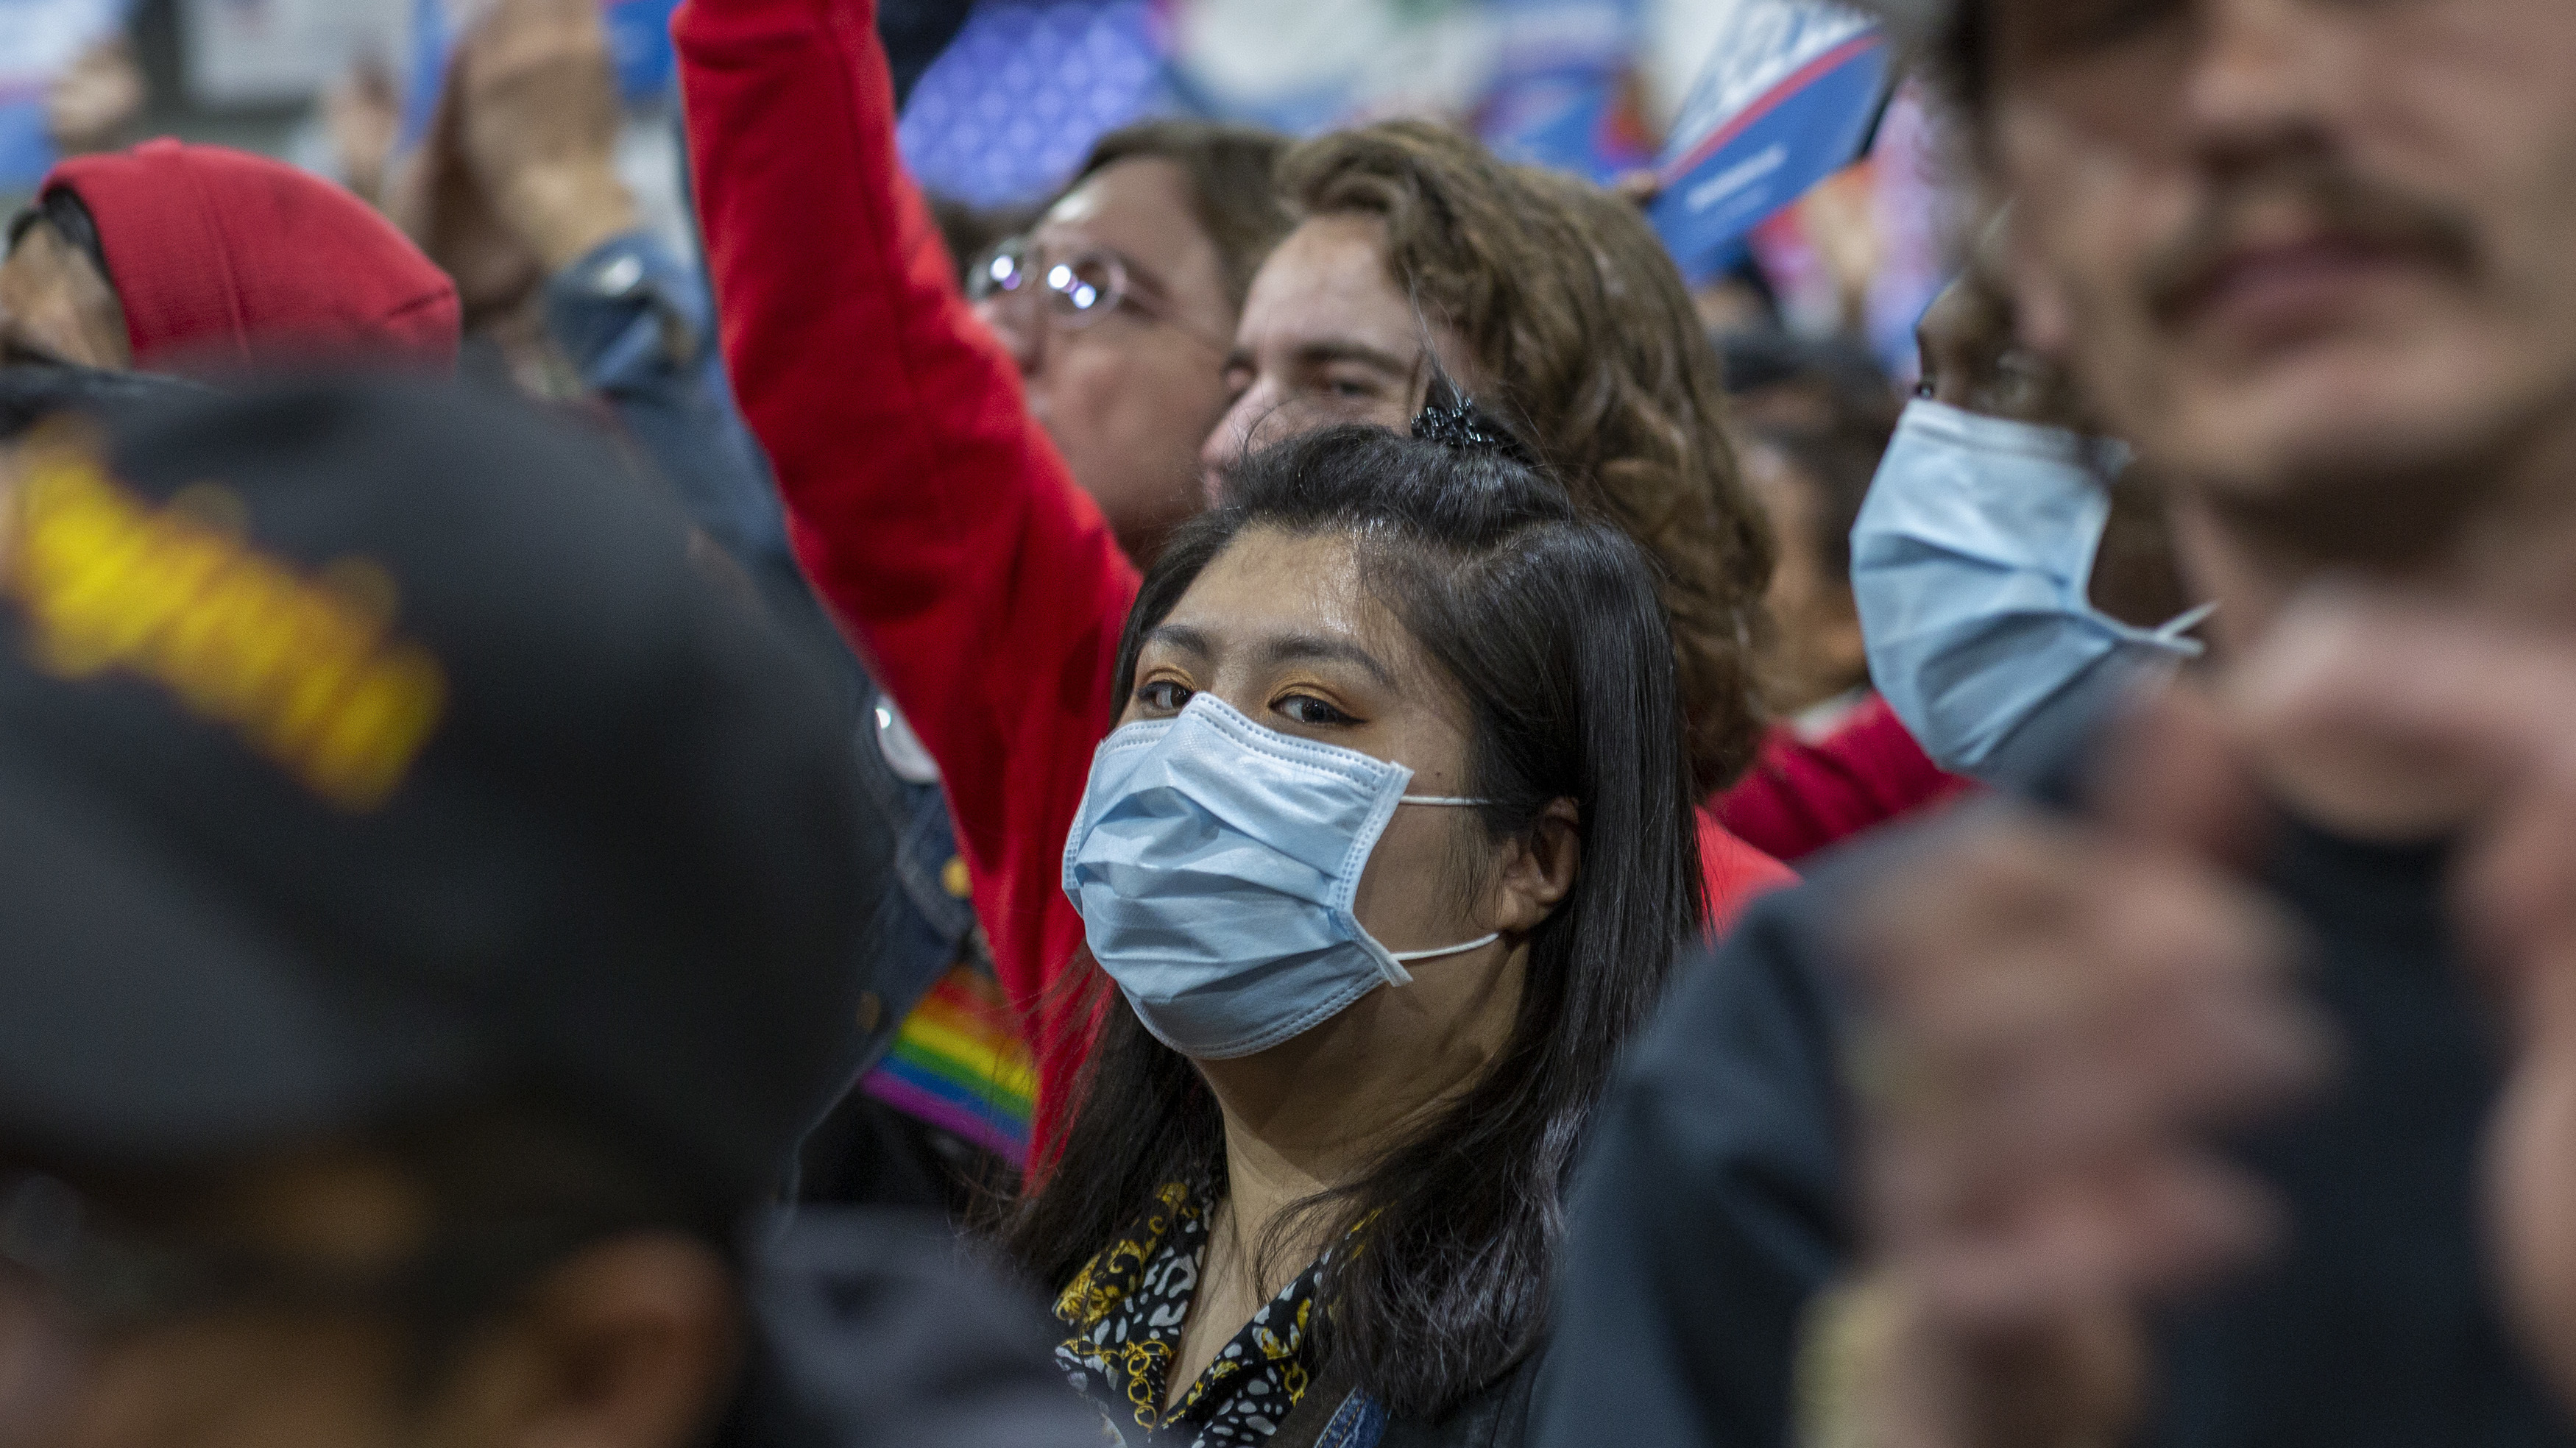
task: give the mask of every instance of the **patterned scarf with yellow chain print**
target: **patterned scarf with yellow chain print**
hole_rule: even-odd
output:
[[[1314,1372],[1311,1326],[1319,1277],[1332,1253],[1322,1255],[1247,1322],[1167,1414],[1162,1411],[1170,1371],[1204,1262],[1212,1203],[1208,1192],[1178,1181],[1159,1190],[1154,1206],[1091,1261],[1062,1293],[1054,1314],[1074,1331],[1056,1349],[1056,1359],[1075,1387],[1100,1404],[1121,1441],[1207,1448],[1265,1442],[1303,1394]]]

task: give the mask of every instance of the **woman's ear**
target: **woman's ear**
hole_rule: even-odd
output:
[[[1580,815],[1574,800],[1561,798],[1547,805],[1525,836],[1510,844],[1497,884],[1498,904],[1494,927],[1508,933],[1525,933],[1539,926],[1569,894],[1581,864]]]

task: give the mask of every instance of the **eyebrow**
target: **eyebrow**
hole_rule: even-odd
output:
[[[1212,657],[1215,651],[1210,640],[1203,631],[1189,626],[1166,623],[1151,629],[1144,640],[1148,643],[1160,644],[1200,658]]]
[[[1420,357],[1408,360],[1363,343],[1346,339],[1330,339],[1298,344],[1292,349],[1291,358],[1294,365],[1305,367],[1323,366],[1338,362],[1353,362],[1374,368],[1393,378],[1411,378],[1420,366]],[[1253,349],[1239,345],[1229,352],[1222,365],[1227,370],[1253,368],[1257,361]]]
[[[1393,689],[1399,686],[1392,670],[1366,649],[1351,641],[1310,633],[1297,633],[1263,640],[1255,656],[1267,667],[1299,662],[1343,662],[1360,668],[1382,687]],[[1148,632],[1146,639],[1201,659],[1213,658],[1217,650],[1205,631],[1186,625],[1164,624]]]
[[[1343,662],[1357,666],[1367,673],[1382,687],[1396,688],[1396,680],[1391,670],[1365,649],[1350,641],[1309,634],[1296,634],[1264,641],[1258,655],[1266,666],[1297,662]]]
[[[1339,362],[1355,362],[1376,368],[1393,376],[1410,376],[1418,364],[1418,359],[1406,359],[1360,342],[1347,339],[1332,339],[1301,344],[1293,351],[1294,360],[1303,365],[1318,365]]]

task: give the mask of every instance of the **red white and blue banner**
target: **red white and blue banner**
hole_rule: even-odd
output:
[[[1738,0],[1670,132],[1658,172],[1663,191],[1652,212],[1655,225],[1683,271],[1695,280],[1706,275],[1749,231],[1864,154],[1891,87],[1891,58],[1885,40],[1866,17],[1826,0]]]
[[[1653,164],[1654,142],[1638,113],[1634,64],[1643,28],[1643,0],[1490,0],[1483,10],[1492,43],[1492,76],[1472,116],[1475,131],[1509,160],[1566,171],[1603,184]]]

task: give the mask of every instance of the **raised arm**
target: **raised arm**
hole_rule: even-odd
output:
[[[921,196],[899,166],[893,89],[869,0],[690,0],[675,18],[697,195],[721,310],[721,337],[743,413],[770,455],[803,567],[846,624],[940,766],[998,968],[1016,1003],[1031,1009],[1080,943],[1080,926],[1057,886],[1064,837],[1109,716],[1108,671],[1138,580],[1105,522],[1026,411],[1014,366],[969,311]],[[1042,1054],[1042,1098],[1058,1098],[1071,1064]]]

